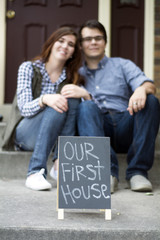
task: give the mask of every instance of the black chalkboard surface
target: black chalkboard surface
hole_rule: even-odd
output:
[[[59,166],[58,189],[58,209],[64,209],[66,208],[71,209],[111,209],[110,184],[110,139],[106,137],[65,137],[61,136],[59,139]]]

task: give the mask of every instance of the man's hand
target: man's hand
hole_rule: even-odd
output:
[[[127,110],[129,111],[130,115],[133,115],[134,112],[137,112],[143,109],[145,106],[147,96],[144,86],[143,88],[143,84],[142,86],[138,87],[132,95],[129,100],[129,104]]]
[[[144,82],[142,85],[137,88],[136,89],[132,95],[129,100],[128,108],[126,109],[129,111],[130,115],[133,115],[134,112],[137,112],[141,110],[145,107],[146,100],[147,98],[147,94],[155,94],[156,90],[155,85],[151,82]]]

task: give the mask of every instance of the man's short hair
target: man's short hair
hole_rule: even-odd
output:
[[[97,29],[103,34],[105,43],[107,43],[107,34],[105,29],[103,25],[98,21],[94,19],[93,20],[89,20],[87,21],[83,24],[82,25],[79,30],[79,37],[81,41],[82,37],[82,33],[81,35],[83,28],[87,27],[88,28],[95,29],[95,28]]]

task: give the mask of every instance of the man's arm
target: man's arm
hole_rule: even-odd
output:
[[[155,83],[149,82],[144,82],[141,86],[137,87],[133,94],[132,95],[129,100],[129,102],[127,110],[129,111],[130,115],[133,115],[134,112],[137,112],[141,110],[145,107],[146,100],[147,98],[147,94],[155,94],[156,92],[156,88],[154,84]]]
[[[147,95],[148,94],[155,94],[156,92],[156,88],[154,84],[155,83],[149,82],[145,82],[139,87],[143,87],[145,90]]]

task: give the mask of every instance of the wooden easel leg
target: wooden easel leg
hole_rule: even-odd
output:
[[[105,220],[111,220],[111,209],[105,209]]]
[[[63,220],[64,218],[64,209],[58,209],[58,218],[59,220]]]

